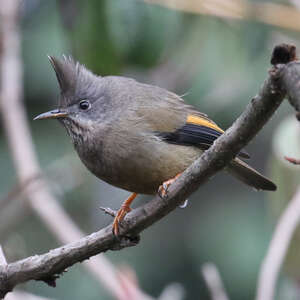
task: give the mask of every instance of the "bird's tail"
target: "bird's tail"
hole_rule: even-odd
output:
[[[275,191],[277,188],[275,184],[267,178],[251,167],[243,161],[238,158],[234,158],[236,159],[232,160],[226,169],[226,171],[232,175],[246,184],[258,190],[262,190]]]

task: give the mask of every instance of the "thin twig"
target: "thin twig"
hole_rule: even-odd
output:
[[[0,244],[0,265],[5,266],[7,265],[7,261],[2,247]],[[19,300],[18,297],[14,296],[16,295],[11,295],[10,300]],[[2,299],[5,297],[0,297],[0,299]]]
[[[47,298],[35,295],[25,292],[15,291],[17,292],[11,293],[13,294],[8,294],[5,298],[5,300],[55,300],[52,298]]]
[[[299,187],[296,193],[281,216],[277,225],[270,244],[267,252],[266,256],[263,261],[258,280],[257,295],[256,300],[273,300],[275,295],[275,289],[281,266],[285,257],[288,248],[294,232],[298,225],[300,221],[300,189]]]
[[[229,300],[224,287],[221,277],[217,268],[213,263],[206,263],[201,267],[201,271],[205,280],[207,286],[210,292],[212,300]]]
[[[284,156],[284,159],[293,164],[298,165],[300,164],[300,159],[291,158],[291,157]]]
[[[5,257],[2,246],[0,244],[0,265],[7,265],[6,257]]]
[[[115,217],[117,213],[118,212],[112,209],[107,207],[108,208],[104,207],[99,207],[104,213],[109,215],[113,217]]]
[[[178,283],[172,283],[168,285],[167,285],[162,292],[158,298],[158,300],[180,300],[184,298],[185,292],[185,291],[182,285]]]

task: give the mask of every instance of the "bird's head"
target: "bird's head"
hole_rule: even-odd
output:
[[[65,56],[61,59],[52,56],[48,56],[51,64],[55,72],[61,90],[58,108],[41,114],[34,118],[34,120],[51,119],[57,119],[64,125],[74,142],[79,141],[86,132],[88,133],[95,125],[103,119],[108,104],[105,94],[105,89],[102,83],[103,78],[95,75],[70,57]]]

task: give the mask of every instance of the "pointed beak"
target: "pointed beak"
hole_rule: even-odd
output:
[[[50,119],[54,119],[63,118],[67,116],[68,114],[67,112],[62,110],[57,109],[47,112],[43,113],[35,117],[34,120]]]

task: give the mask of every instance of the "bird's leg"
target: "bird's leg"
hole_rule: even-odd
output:
[[[118,236],[119,234],[119,225],[122,220],[123,220],[127,213],[131,211],[130,205],[136,197],[137,195],[137,193],[132,193],[122,204],[115,217],[113,223],[113,231],[114,235]]]
[[[160,187],[159,186],[158,192],[160,196],[160,197],[164,198],[167,194],[168,190],[170,186],[182,173],[180,173],[175,176],[175,177],[168,180],[164,182],[163,183]]]

